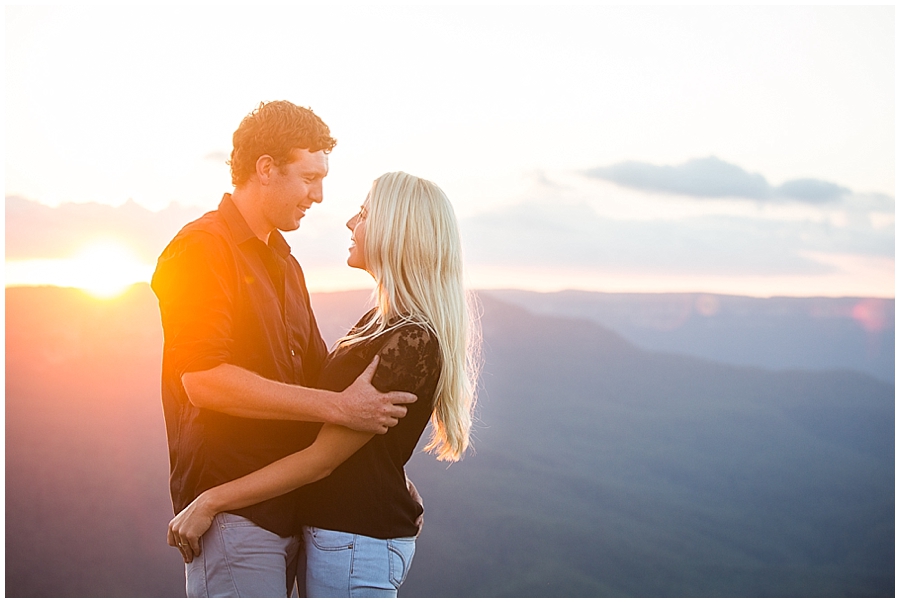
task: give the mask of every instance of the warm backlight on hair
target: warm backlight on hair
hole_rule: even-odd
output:
[[[87,246],[71,258],[6,261],[6,286],[27,285],[48,285],[79,288],[97,297],[106,298],[113,297],[121,293],[131,285],[138,282],[148,282],[153,268],[142,263],[121,243],[109,241],[100,241]]]

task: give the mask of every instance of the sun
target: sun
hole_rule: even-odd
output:
[[[85,248],[76,256],[72,258],[73,268],[77,270],[77,282],[76,286],[98,297],[106,298],[116,296],[133,284],[146,279],[146,266],[142,265],[127,248],[115,242],[101,241],[92,244]]]
[[[69,258],[10,261],[6,262],[6,286],[23,285],[48,285],[79,288],[98,298],[110,298],[119,295],[132,285],[139,282],[148,282],[153,268],[140,262],[126,245],[116,241],[97,241],[91,243]]]

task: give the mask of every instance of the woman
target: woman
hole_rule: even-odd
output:
[[[430,182],[398,171],[378,177],[360,211],[346,223],[352,234],[348,265],[368,271],[376,279],[375,306],[339,341],[323,367],[319,386],[341,392],[379,356],[373,384],[382,391],[399,390],[415,393],[419,400],[410,406],[407,415],[386,434],[376,436],[329,424],[322,427],[313,445],[246,476],[204,492],[169,523],[170,542],[187,542],[194,554],[200,554],[200,540],[217,513],[242,508],[305,486],[297,521],[302,524],[307,557],[307,596],[395,596],[407,573],[415,548],[415,538],[422,507],[410,496],[403,468],[430,418],[434,432],[426,450],[435,452],[440,460],[458,461],[467,447],[475,398],[476,359],[478,348],[477,325],[469,313],[463,286],[459,234],[451,204],[441,189]]]

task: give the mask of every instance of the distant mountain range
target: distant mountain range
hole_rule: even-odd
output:
[[[621,335],[636,345],[648,350],[685,354],[728,364],[776,369],[849,369],[859,371],[893,383],[895,366],[895,305],[893,299],[873,298],[766,298],[698,293],[633,294],[572,291],[546,293],[514,290],[490,291],[492,297],[518,305],[537,314],[588,319]]]
[[[403,596],[894,596],[894,387],[883,374],[876,378],[839,354],[841,370],[808,370],[823,358],[822,346],[849,348],[842,330],[807,329],[810,340],[792,342],[793,370],[769,370],[763,361],[738,362],[752,324],[792,324],[758,317],[775,306],[749,304],[743,328],[731,299],[719,299],[717,335],[683,355],[655,350],[625,329],[657,301],[646,296],[604,302],[599,294],[566,293],[579,303],[524,292],[482,293],[485,362],[474,454],[452,467],[417,452],[407,469],[425,498],[426,524]],[[160,330],[155,300],[145,284],[116,300],[97,301],[75,290],[48,288],[6,290],[6,596],[183,596],[183,566],[163,538],[171,510],[167,486],[167,458],[159,396]],[[314,304],[325,339],[332,341],[365,310],[365,292],[314,295]],[[690,316],[668,331],[642,326],[648,332],[676,333],[697,316],[714,317],[713,303],[693,297]],[[890,303],[890,326],[870,330],[893,348],[893,299]],[[696,349],[717,350],[726,364],[708,360]],[[858,326],[867,315],[851,306],[851,318]],[[603,304],[628,316],[611,319]],[[602,319],[619,325],[615,332],[596,323]]]

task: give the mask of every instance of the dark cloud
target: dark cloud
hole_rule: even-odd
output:
[[[138,258],[152,265],[165,246],[184,224],[201,216],[205,210],[173,204],[161,211],[153,212],[131,201],[117,207],[96,203],[66,203],[54,208],[19,197],[6,197],[6,258],[10,260],[66,257],[78,251],[92,241],[103,239],[119,240],[129,245]]]
[[[783,199],[789,199],[809,203],[823,203],[836,200],[850,193],[850,190],[829,182],[813,179],[799,179],[786,182],[778,187],[773,187],[762,175],[748,172],[740,167],[712,157],[693,159],[676,166],[659,166],[643,162],[627,161],[605,167],[597,167],[584,172],[587,176],[610,181],[622,186],[649,191],[683,195],[701,198],[737,197],[761,201]]]
[[[586,172],[590,176],[607,180],[623,186],[644,190],[679,194],[698,197],[721,197],[734,196],[755,199],[765,199],[771,195],[771,187],[762,175],[749,173],[738,167],[713,157],[702,159],[694,159],[677,166],[660,166],[634,161],[623,162],[611,166],[595,168]]]
[[[830,182],[814,179],[799,179],[786,182],[776,189],[777,196],[814,203],[833,201],[837,200],[851,192],[850,190]]]

